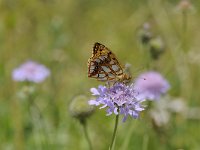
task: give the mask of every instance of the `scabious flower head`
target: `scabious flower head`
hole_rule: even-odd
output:
[[[116,114],[116,115],[120,114],[124,116],[123,119],[123,121],[125,121],[129,115],[134,118],[138,118],[141,111],[145,109],[144,108],[141,104],[142,101],[145,101],[136,99],[135,94],[136,96],[135,90],[134,92],[133,84],[129,85],[126,85],[121,83],[117,83],[112,86],[113,87],[108,88],[105,86],[100,86],[97,88],[91,88],[92,95],[96,96],[96,99],[92,100],[89,101],[89,104],[99,106],[97,105],[101,105],[103,106],[99,109],[107,107],[107,115]]]
[[[135,89],[138,93],[137,98],[140,99],[158,100],[162,94],[164,94],[169,90],[170,86],[168,82],[162,75],[157,72],[153,71],[149,71],[151,72],[146,72],[140,75],[136,80],[134,85]]]
[[[50,71],[43,65],[37,63],[33,61],[28,61],[26,62],[17,68],[13,70],[12,75],[13,80],[18,81],[27,81],[32,82],[39,83],[43,81],[50,75]]]

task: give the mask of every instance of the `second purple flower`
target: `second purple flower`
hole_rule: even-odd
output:
[[[27,81],[32,82],[39,83],[45,80],[50,74],[49,68],[48,70],[44,65],[43,65],[33,61],[29,61],[25,62],[25,63],[21,65],[17,68],[13,70],[12,75],[13,80],[23,82],[23,81]]]
[[[138,93],[137,98],[141,99],[158,100],[162,94],[164,94],[169,90],[170,86],[168,82],[160,73],[154,71],[150,71],[142,74],[137,78],[134,85],[135,91],[139,92]]]

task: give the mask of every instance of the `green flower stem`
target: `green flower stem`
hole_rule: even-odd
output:
[[[143,141],[142,150],[148,150],[149,137],[148,134],[145,134],[143,138]]]
[[[81,121],[82,127],[83,125],[84,134],[89,146],[89,150],[92,150],[92,146],[91,141],[88,134],[87,128],[87,124],[85,119]]]
[[[113,133],[112,140],[110,145],[109,150],[112,150],[114,142],[115,142],[117,129],[118,125],[119,115],[120,114],[116,115],[115,125]]]
[[[134,130],[135,130],[136,126],[135,124],[131,124],[128,126],[131,126],[127,128],[130,128],[128,130],[128,134],[127,132],[125,139],[124,137],[124,141],[121,147],[120,146],[120,150],[127,150],[130,142],[131,138],[132,135]]]
[[[142,47],[143,54],[145,57],[145,66],[147,70],[150,69],[151,69],[151,63],[152,61],[149,48],[149,44],[145,45],[140,46]]]
[[[185,53],[187,50],[187,26],[188,20],[187,22],[188,19],[187,14],[187,10],[186,10],[182,12],[182,35],[183,33],[182,38],[182,46]]]
[[[182,14],[183,15],[182,22],[183,24],[182,25],[183,33],[187,31],[187,11],[183,11]]]
[[[34,100],[35,100],[35,93],[29,93],[27,94],[28,110],[29,114],[31,119],[30,122],[34,129],[33,130],[37,129],[36,128],[40,130],[41,132],[40,131],[41,136],[43,133],[43,140],[41,137],[41,145],[43,148],[44,149],[49,147],[48,140],[47,138],[50,136],[47,135],[46,128],[44,121],[44,118],[42,114],[42,113],[39,108],[36,104]],[[27,82],[27,86],[30,87],[32,86],[31,83]],[[38,113],[39,117],[39,118],[36,117],[35,114],[36,113]],[[37,127],[35,124],[35,120],[38,119],[37,121]]]

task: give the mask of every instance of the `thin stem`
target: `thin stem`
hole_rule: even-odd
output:
[[[86,121],[84,119],[83,121],[81,121],[82,126],[83,125],[84,134],[89,146],[89,149],[92,150],[92,145],[88,134]]]
[[[186,10],[182,12],[182,46],[184,51],[186,52],[187,50],[187,44],[186,46],[187,40],[187,21],[188,23],[187,18],[187,11]]]
[[[128,129],[128,134],[127,132],[125,139],[124,137],[124,141],[120,149],[121,150],[127,150],[128,148],[129,142],[130,144],[131,137],[135,128],[137,127],[135,126],[137,125],[133,124],[128,125],[130,126]]]
[[[120,114],[116,115],[115,125],[113,133],[112,140],[110,145],[109,150],[112,150],[114,142],[115,142],[117,129],[118,125],[119,115]]]
[[[14,135],[14,142],[16,150],[22,150],[26,149],[24,147],[25,143],[24,145],[25,141],[24,137],[23,122],[22,124],[23,120],[22,121],[23,117],[22,112],[21,108],[22,109],[20,104],[19,101],[14,99],[12,103],[12,108],[13,118],[12,118],[15,124],[13,127],[14,127],[15,134]]]
[[[182,25],[183,33],[187,31],[187,11],[183,11],[182,13],[183,15],[183,19],[182,17],[183,21],[182,19],[183,24]]]
[[[149,137],[147,133],[145,136],[144,134],[143,141],[143,145],[142,150],[148,150]]]
[[[150,65],[152,61],[150,54],[150,52],[149,47],[150,49],[149,45],[143,45],[141,46],[143,51],[143,55],[145,56],[145,65],[146,69],[150,69],[152,67]]]
[[[41,146],[44,148],[49,146],[48,144],[48,140],[46,139],[50,136],[48,136],[46,131],[46,127],[44,123],[44,119],[42,113],[36,104],[34,100],[35,99],[35,95],[32,93],[28,93],[27,97],[28,101],[28,108],[29,114],[31,118],[31,126],[32,124],[34,129],[32,130],[36,129],[36,127],[38,127],[38,130],[41,130],[40,134],[42,135],[43,132],[43,140],[41,140]],[[36,120],[37,118],[35,114],[37,112],[38,112],[39,118],[38,118],[39,120]],[[36,126],[35,126],[35,122],[37,122],[37,126]],[[30,86],[29,84],[31,83],[28,83],[28,86]]]

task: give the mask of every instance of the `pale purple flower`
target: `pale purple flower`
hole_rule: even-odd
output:
[[[114,113],[116,115],[120,114],[124,116],[123,119],[123,121],[125,121],[129,115],[134,118],[138,118],[141,111],[145,109],[144,108],[141,104],[144,100],[139,100],[134,96],[138,93],[135,93],[133,86],[133,84],[129,85],[126,85],[121,83],[117,83],[112,86],[113,87],[108,88],[104,86],[100,86],[97,88],[91,88],[92,95],[96,96],[96,99],[92,100],[89,101],[89,104],[99,106],[97,105],[102,105],[99,109],[107,107],[107,115],[110,115]]]
[[[139,92],[138,93],[137,98],[140,99],[158,100],[162,94],[164,94],[169,90],[170,86],[168,82],[162,75],[157,72],[153,71],[149,71],[151,72],[146,72],[140,75],[136,80],[134,85],[135,91]]]
[[[179,98],[175,98],[168,96],[163,96],[159,101],[155,101],[153,104],[153,106],[150,110],[149,112],[152,119],[155,125],[159,127],[165,126],[169,123],[173,113],[179,114],[183,116],[184,118],[186,115],[188,110],[188,106],[187,108],[186,104],[183,99]]]
[[[13,80],[22,82],[23,81],[27,81],[32,82],[39,83],[45,80],[50,74],[49,68],[48,70],[44,65],[42,65],[37,63],[33,61],[29,61],[25,62],[25,63],[21,65],[17,68],[13,70],[12,75]]]

